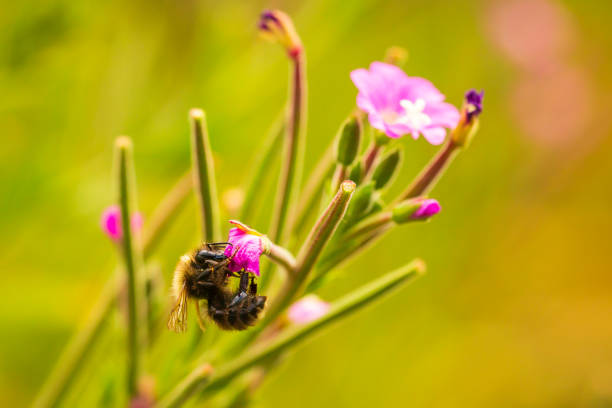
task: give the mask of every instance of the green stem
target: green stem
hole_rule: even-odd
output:
[[[297,261],[294,274],[289,277],[284,283],[276,297],[275,302],[265,316],[264,321],[260,324],[260,328],[264,327],[275,319],[293,300],[299,293],[321,253],[331,238],[343,218],[355,188],[355,183],[351,181],[344,181],[341,185],[335,197],[316,223],[302,247],[297,257]]]
[[[279,265],[283,267],[289,274],[295,273],[296,263],[295,257],[286,249],[273,243],[270,243],[269,251],[266,254],[269,258]]]
[[[122,270],[117,270],[108,280],[101,295],[97,300],[88,318],[85,326],[74,334],[44,384],[34,404],[34,408],[57,407],[79,373],[97,340],[103,332],[104,327],[112,312],[118,295],[124,286],[117,283],[117,276],[124,274]],[[143,238],[143,251],[145,259],[150,256],[167,227],[175,217],[188,196],[193,184],[190,173],[179,180],[161,201],[147,225]]]
[[[304,130],[306,121],[306,78],[304,53],[300,52],[292,58],[293,65],[289,101],[288,118],[286,126],[285,149],[275,207],[270,233],[273,241],[282,245],[284,241],[284,231],[289,209],[294,201],[295,192],[299,189],[297,184],[301,176],[303,161]]]
[[[397,203],[407,199],[425,195],[433,189],[446,169],[460,150],[460,147],[450,139],[439,151],[425,167],[409,186],[393,203]]]
[[[269,133],[261,153],[257,154],[258,162],[253,168],[255,168],[252,178],[246,191],[244,202],[239,219],[246,224],[250,224],[253,219],[253,215],[258,196],[264,183],[265,176],[267,176],[271,163],[276,157],[281,145],[283,135],[285,131],[285,118],[284,115],[276,121]]]
[[[218,200],[214,169],[214,163],[208,135],[205,114],[203,110],[199,109],[191,109],[189,114],[191,123],[192,156],[194,181],[196,189],[196,194],[200,207],[202,226],[202,237],[205,242],[211,242],[220,239],[219,220],[219,213]]]
[[[158,403],[157,408],[166,408],[179,406],[195,393],[206,390],[211,391],[222,388],[246,370],[262,363],[268,359],[286,351],[309,338],[324,328],[329,327],[332,323],[349,316],[367,305],[407,283],[424,273],[425,269],[424,263],[420,260],[416,260],[405,266],[387,274],[332,303],[331,307],[328,313],[318,319],[303,325],[290,327],[278,336],[267,342],[246,351],[236,359],[219,367],[211,376],[204,377],[198,373],[200,368],[190,374],[167,396]]]
[[[367,218],[350,229],[343,235],[341,239],[344,242],[359,238],[383,226],[392,222],[392,212],[382,212],[384,213],[379,213]]]
[[[118,194],[121,213],[121,220],[123,235],[121,241],[122,252],[126,275],[128,320],[127,357],[127,376],[128,396],[136,396],[138,392],[137,387],[141,363],[142,337],[143,333],[140,325],[144,322],[141,318],[141,309],[144,291],[143,282],[140,275],[141,255],[137,251],[131,227],[131,216],[136,210],[135,200],[136,196],[132,154],[132,144],[130,139],[126,137],[119,137],[116,142],[117,165],[119,188]]]

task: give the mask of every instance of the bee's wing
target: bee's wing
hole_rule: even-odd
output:
[[[181,332],[185,331],[186,327],[187,315],[187,294],[185,289],[182,289],[178,294],[176,303],[170,314],[170,316],[167,325],[170,330],[177,332]]]

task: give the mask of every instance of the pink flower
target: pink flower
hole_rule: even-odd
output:
[[[321,317],[329,311],[330,305],[312,293],[302,298],[290,306],[288,312],[288,317],[291,322],[297,324],[305,324]]]
[[[269,242],[266,236],[235,220],[230,220],[230,224],[237,225],[229,231],[228,242],[233,245],[226,246],[225,255],[233,258],[227,267],[232,271],[237,272],[243,270],[254,273],[255,275],[260,276],[260,272],[259,259],[262,253],[266,252]]]
[[[418,220],[424,220],[428,219],[439,212],[441,211],[441,207],[438,201],[434,199],[426,199],[422,201],[422,202],[419,208],[412,214],[411,218]]]
[[[104,233],[112,240],[116,242],[120,241],[123,234],[121,224],[121,215],[120,208],[116,205],[111,205],[104,210],[101,219],[101,227]],[[136,232],[141,230],[143,223],[143,218],[140,212],[136,212],[132,215],[131,222],[132,230]]]
[[[405,134],[411,134],[415,140],[421,133],[431,145],[438,145],[442,143],[446,135],[446,128],[453,128],[457,125],[460,116],[458,110],[452,105],[444,102],[445,96],[438,91],[431,82],[423,78],[407,76],[401,69],[393,65],[380,62],[372,62],[369,69],[359,69],[352,71],[350,75],[353,82],[358,89],[357,106],[368,114],[369,122],[373,127],[386,133],[389,137],[398,138]]]

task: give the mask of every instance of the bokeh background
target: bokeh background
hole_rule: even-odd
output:
[[[513,407],[612,406],[612,156],[612,68],[612,3],[606,0],[416,1],[337,0],[285,1],[4,1],[0,10],[0,169],[0,226],[0,406],[28,406],[72,333],[82,324],[118,260],[114,246],[99,230],[99,214],[113,201],[112,142],[119,133],[134,139],[140,207],[146,218],[170,186],[189,167],[188,109],[195,106],[206,109],[221,191],[242,187],[249,177],[249,164],[285,100],[288,64],[279,47],[262,41],[254,28],[261,9],[279,7],[293,16],[308,53],[309,105],[307,168],[312,167],[355,102],[356,91],[347,74],[380,58],[388,46],[399,45],[409,49],[408,74],[428,77],[457,106],[468,87],[486,89],[485,108],[479,133],[466,153],[461,154],[432,195],[442,203],[444,211],[430,223],[398,228],[370,251],[344,267],[342,275],[319,292],[329,300],[419,256],[427,261],[429,273],[399,293],[331,329],[291,354],[256,394],[255,406],[314,406]],[[89,403],[66,399],[67,406],[94,406],[116,383],[123,342],[108,335],[76,388]],[[167,281],[178,256],[197,241],[196,205],[190,201],[155,256]],[[437,150],[421,140],[405,140],[404,169],[390,193],[398,192]],[[184,348],[187,340],[172,338],[167,348]],[[273,197],[262,191],[260,203],[271,208]],[[120,333],[120,317],[112,325]]]

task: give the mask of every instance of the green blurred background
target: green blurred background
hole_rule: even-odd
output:
[[[82,324],[117,261],[113,246],[99,230],[99,214],[113,201],[112,142],[118,134],[129,134],[134,141],[140,207],[146,218],[167,190],[189,165],[187,109],[196,106],[206,109],[221,192],[245,185],[255,152],[286,99],[287,61],[279,47],[260,40],[255,27],[261,9],[279,7],[293,16],[307,50],[309,85],[307,169],[312,167],[355,102],[356,91],[347,74],[382,57],[387,46],[398,45],[409,49],[408,74],[427,77],[457,106],[468,87],[485,88],[485,108],[480,131],[470,148],[457,160],[432,195],[442,203],[443,212],[430,223],[398,228],[366,254],[348,264],[342,275],[319,293],[329,300],[419,256],[427,261],[429,273],[406,289],[319,336],[290,355],[256,395],[256,406],[404,406],[425,407],[612,406],[612,214],[612,116],[612,33],[609,22],[612,6],[608,0],[418,1],[154,1],[4,1],[0,10],[0,169],[1,199],[0,274],[0,406],[27,406],[74,330]],[[195,204],[190,202],[155,256],[167,281],[178,256],[197,241]],[[76,389],[97,396],[114,386],[123,343],[108,336],[97,353],[108,357],[90,365]],[[437,150],[422,140],[406,140],[404,167],[390,194],[398,192]],[[262,192],[262,205],[272,207],[274,197]],[[187,340],[169,339],[170,348]]]

